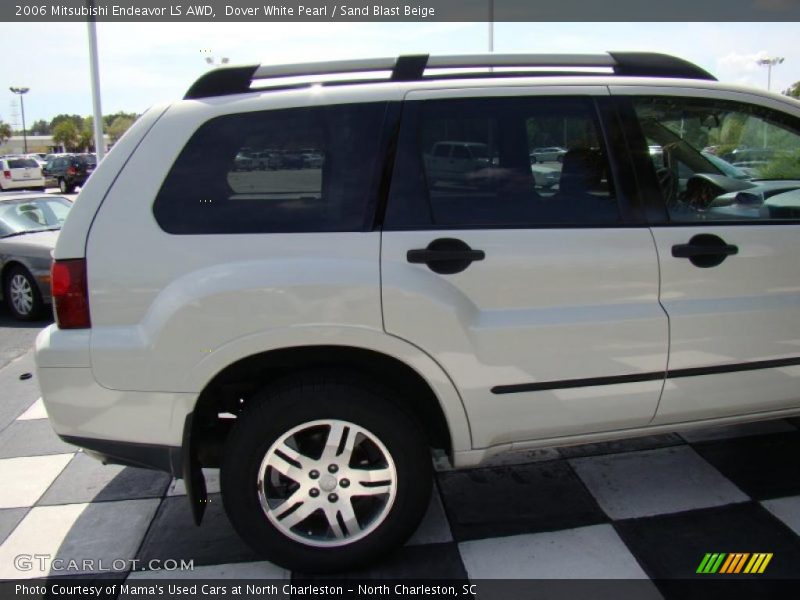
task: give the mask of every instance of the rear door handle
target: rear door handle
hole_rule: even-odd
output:
[[[680,244],[672,246],[672,256],[678,258],[687,258],[696,266],[702,268],[707,268],[717,266],[720,264],[729,256],[738,254],[739,248],[735,245],[727,244],[723,239],[718,236],[711,234],[697,234],[691,238],[688,244]]]
[[[414,264],[425,264],[433,271],[440,274],[454,274],[465,270],[475,261],[481,261],[485,259],[485,252],[481,250],[475,250],[461,240],[450,238],[440,238],[432,241],[425,249],[412,249],[407,252],[407,262]]]

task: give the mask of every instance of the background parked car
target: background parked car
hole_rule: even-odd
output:
[[[563,156],[567,153],[567,150],[561,147],[542,147],[540,148],[534,148],[530,153],[531,163],[542,162],[553,162],[555,161],[560,162],[563,160]]]
[[[0,159],[0,191],[24,189],[33,189],[44,190],[45,186],[45,182],[42,173],[42,169],[36,161],[30,158],[22,157],[8,157]]]
[[[12,315],[19,320],[32,320],[41,316],[45,305],[50,303],[50,270],[52,261],[51,252],[55,246],[59,231],[72,205],[66,198],[29,193],[0,194],[0,275],[2,295]]]
[[[234,171],[251,171],[258,167],[256,154],[249,151],[241,151],[234,157]]]
[[[76,186],[82,186],[94,170],[97,164],[96,156],[92,154],[65,154],[56,156],[43,168],[43,173],[46,180],[50,181],[54,181],[62,193],[72,193]]]

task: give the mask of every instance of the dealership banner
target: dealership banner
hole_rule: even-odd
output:
[[[0,22],[66,22],[92,20],[114,22],[323,22],[327,21],[424,22],[444,21],[455,22],[523,22],[538,21],[549,22],[588,21],[641,22],[645,21],[712,22],[783,22],[800,20],[800,0],[512,0],[275,0],[96,0],[1,0],[0,5]]]

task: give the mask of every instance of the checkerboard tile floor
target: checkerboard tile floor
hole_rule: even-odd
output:
[[[447,578],[456,579],[543,578],[628,579],[639,580],[691,578],[705,552],[771,552],[775,554],[764,577],[798,578],[800,565],[800,420],[790,419],[564,448],[550,448],[501,456],[485,467],[461,471],[439,468],[429,510],[418,531],[405,547],[371,569],[348,576],[371,578]],[[179,573],[181,577],[285,579],[304,576],[260,560],[235,534],[222,509],[217,471],[206,471],[211,500],[202,527],[193,526],[182,483],[156,472],[116,466],[104,466],[59,440],[50,429],[34,379],[19,381],[19,374],[34,371],[30,354],[0,370],[0,479],[0,579],[49,575],[46,570],[17,571],[13,563],[14,555],[44,553],[67,559],[193,559],[195,571]],[[175,573],[146,571],[127,574],[132,579],[172,577]],[[654,585],[651,597],[662,596]]]

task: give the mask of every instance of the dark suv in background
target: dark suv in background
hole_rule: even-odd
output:
[[[47,163],[43,169],[43,174],[46,180],[55,180],[62,194],[63,193],[72,193],[76,186],[83,186],[85,182],[94,170],[97,164],[97,160],[94,154],[67,154],[54,157]]]

